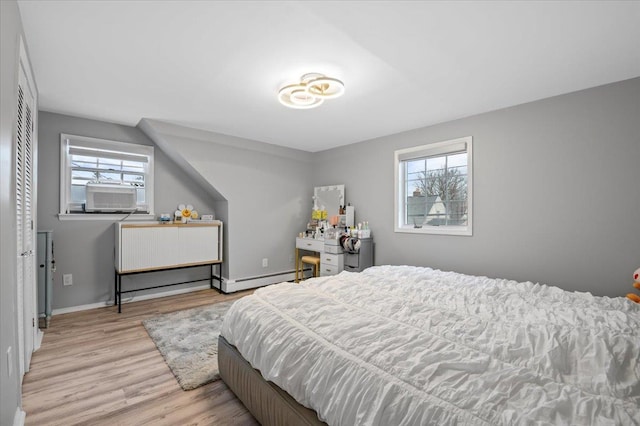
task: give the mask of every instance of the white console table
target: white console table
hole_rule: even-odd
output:
[[[221,289],[222,247],[223,224],[220,220],[215,222],[178,224],[162,224],[158,222],[141,222],[135,223],[117,222],[115,228],[115,295],[114,304],[118,305],[118,312],[121,313],[121,294],[187,283],[196,281],[187,281],[123,291],[121,276],[163,270],[187,268],[210,265],[211,269],[209,280],[213,290],[214,266],[218,265],[219,269],[217,278]]]

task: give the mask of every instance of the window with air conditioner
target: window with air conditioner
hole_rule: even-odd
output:
[[[90,218],[94,219],[105,218],[111,219],[113,215],[132,214],[153,217],[153,167],[154,149],[150,146],[65,134],[61,134],[61,154],[60,215],[61,219],[72,218]]]

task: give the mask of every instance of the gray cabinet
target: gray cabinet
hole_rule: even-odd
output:
[[[45,327],[48,328],[50,324],[52,313],[52,299],[53,273],[55,270],[55,264],[53,248],[53,231],[38,231],[37,238],[38,290],[37,288],[38,298],[38,316],[45,319]]]
[[[346,252],[344,256],[344,270],[352,272],[360,272],[369,267],[373,266],[373,238],[360,238],[360,250],[356,253],[352,253]]]

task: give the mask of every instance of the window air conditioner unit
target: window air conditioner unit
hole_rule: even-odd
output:
[[[132,212],[137,210],[137,188],[133,186],[116,184],[92,183],[86,183],[86,195],[85,212]]]

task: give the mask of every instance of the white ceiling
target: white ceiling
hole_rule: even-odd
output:
[[[145,117],[313,152],[634,77],[640,76],[640,1],[496,2],[344,1],[340,2],[292,1],[18,1],[39,92],[40,109],[136,126]],[[312,110],[291,110],[278,103],[276,90],[307,72],[321,72],[345,81],[346,95]]]

